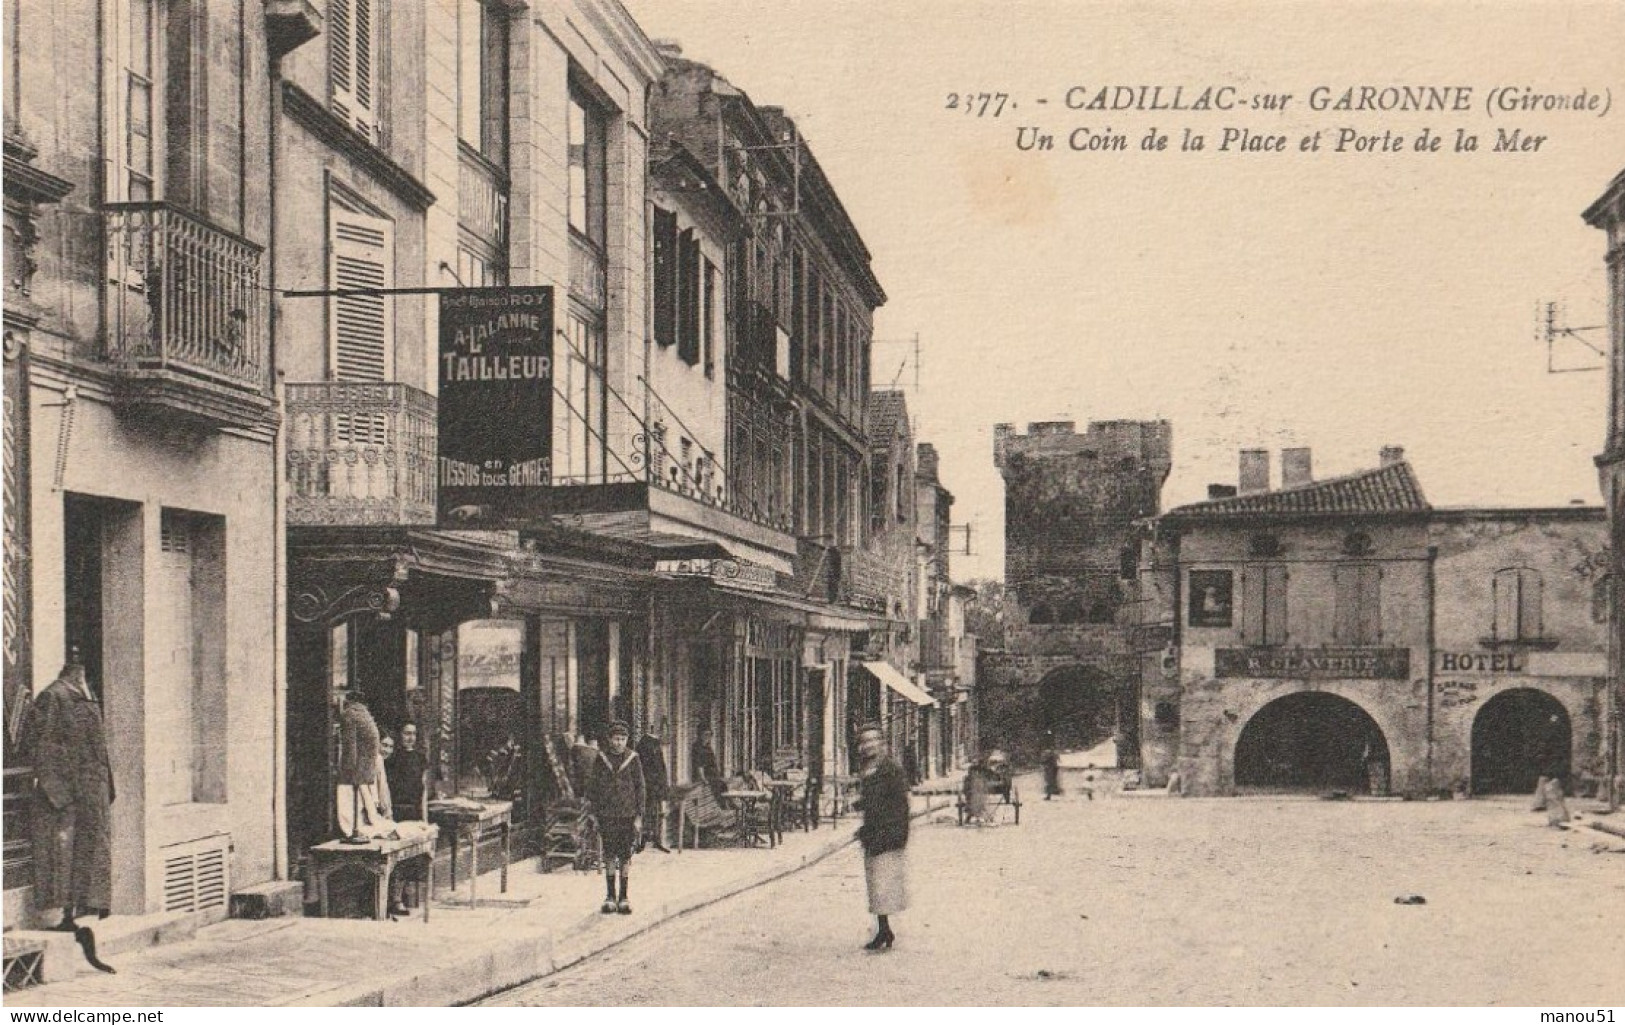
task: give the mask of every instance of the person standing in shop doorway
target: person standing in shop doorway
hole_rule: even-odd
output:
[[[650,846],[664,853],[671,853],[664,843],[665,818],[664,803],[668,795],[669,777],[661,741],[652,724],[648,724],[634,748],[641,766],[645,783],[644,840]]]
[[[877,933],[864,949],[873,951],[890,949],[896,939],[889,918],[908,907],[906,849],[910,824],[909,788],[903,768],[885,752],[884,733],[879,725],[868,725],[860,731],[858,741],[862,764],[858,808],[864,816],[857,835],[864,850],[865,879],[870,913],[877,917]]]
[[[586,795],[590,812],[596,817],[602,845],[607,897],[600,909],[602,913],[630,914],[632,909],[628,901],[629,867],[642,826],[642,815],[646,804],[644,776],[638,755],[628,747],[630,729],[623,721],[611,725],[607,738],[607,749],[600,752],[587,781]]]

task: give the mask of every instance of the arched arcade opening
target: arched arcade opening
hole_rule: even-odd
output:
[[[1567,779],[1571,768],[1572,730],[1569,714],[1559,701],[1546,692],[1529,688],[1516,688],[1496,694],[1480,708],[1474,719],[1471,740],[1471,785],[1473,794],[1530,793],[1542,775]]]
[[[1234,780],[1238,787],[1292,790],[1343,790],[1362,793],[1386,791],[1390,760],[1386,739],[1374,719],[1355,702],[1330,693],[1309,691],[1290,694],[1270,702],[1257,711],[1242,729],[1235,751]]]

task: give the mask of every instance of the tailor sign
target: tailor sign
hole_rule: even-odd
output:
[[[552,487],[551,451],[553,418],[553,288],[539,287],[452,289],[440,294],[437,492],[437,525],[457,529],[513,529],[531,525],[546,516],[542,503]]]
[[[1215,649],[1215,676],[1233,678],[1308,679],[1404,679],[1409,677],[1409,648],[1335,648],[1231,648]]]

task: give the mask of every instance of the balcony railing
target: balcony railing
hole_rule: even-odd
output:
[[[163,202],[109,204],[106,208],[108,329],[107,359],[135,370],[164,371],[261,393],[269,391],[265,295],[261,287],[262,248]]]
[[[325,382],[289,384],[286,388],[288,522],[293,525],[432,525],[436,519],[436,400],[414,387],[398,383]]]

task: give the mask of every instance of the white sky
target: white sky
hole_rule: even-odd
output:
[[[1547,348],[1536,336],[1537,302],[1562,299],[1571,325],[1601,324],[1606,316],[1602,237],[1578,216],[1625,164],[1625,4],[1237,4],[1180,6],[1043,2],[747,2],[743,0],[624,0],[651,38],[673,38],[764,105],[781,105],[796,118],[868,245],[890,302],[877,313],[877,339],[921,338],[921,390],[910,398],[921,438],[938,445],[957,520],[975,524],[975,556],[954,556],[955,578],[1002,574],[1002,484],[992,463],[993,423],[1163,417],[1173,421],[1174,470],[1164,491],[1164,508],[1202,498],[1208,482],[1234,482],[1239,447],[1312,446],[1317,477],[1375,466],[1380,445],[1403,444],[1435,505],[1599,502],[1592,456],[1600,449],[1607,397],[1602,373],[1547,374]],[[1298,137],[1317,129],[1470,131],[1485,137],[1484,152],[1423,154],[1229,154],[1176,152],[1183,125],[1216,137],[1226,125]],[[1070,86],[1160,85],[1294,93],[1288,114],[1066,111],[1062,102]],[[1475,110],[1464,114],[1311,113],[1303,100],[1314,85],[1470,85]],[[1612,94],[1608,116],[1573,114],[1485,114],[1485,96],[1499,85]],[[1173,133],[1170,153],[1067,153],[1073,127],[1121,131],[1134,147],[1151,126]],[[949,92],[1009,92],[1019,106],[996,120],[943,109]],[[1487,153],[1497,127],[1549,136],[1537,153]],[[1013,142],[1022,123],[1057,133],[1060,152],[1018,153]],[[874,354],[877,387],[892,380],[910,347],[884,344]],[[1557,353],[1566,366],[1598,361],[1570,342]]]

